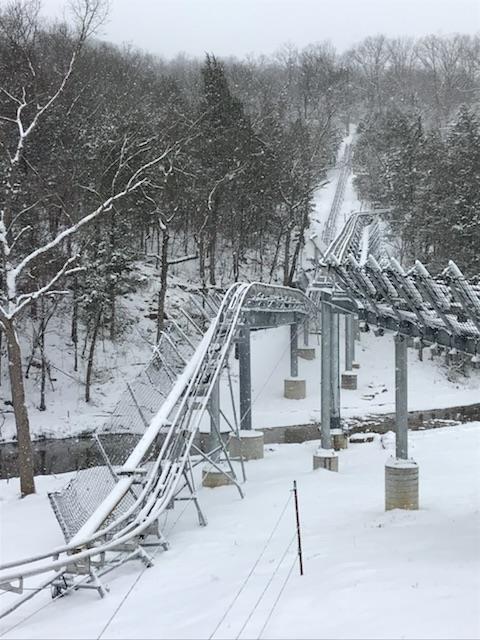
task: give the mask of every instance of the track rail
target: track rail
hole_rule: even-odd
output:
[[[142,537],[169,506],[179,488],[193,448],[194,441],[213,388],[221,373],[240,325],[246,320],[249,310],[290,311],[306,316],[317,312],[313,302],[299,290],[260,283],[237,283],[232,285],[224,296],[217,313],[192,357],[176,381],[165,402],[129,456],[119,473],[119,478],[114,487],[68,544],[31,556],[0,565],[0,589],[17,593],[21,597],[12,602],[0,613],[0,617],[9,613],[60,577],[79,573],[78,582],[86,580],[80,568],[86,563],[105,558],[106,553],[119,551],[122,557],[116,565],[137,556],[149,564],[150,559],[141,546]],[[112,519],[112,515],[131,490],[140,469],[145,472],[142,489],[128,508]],[[161,430],[168,428],[159,452],[153,463],[147,464],[147,455]],[[42,581],[26,588],[25,581],[40,575],[44,576]],[[91,579],[94,583],[98,575],[91,572]],[[70,586],[75,588],[75,580]]]

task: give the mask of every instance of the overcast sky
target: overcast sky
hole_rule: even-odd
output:
[[[369,35],[383,33],[389,36],[409,35],[420,36],[431,33],[442,35],[454,33],[472,33],[480,31],[480,0],[110,0],[111,9],[108,22],[103,29],[102,39],[117,43],[128,42],[147,51],[171,58],[180,52],[201,57],[207,50],[221,56],[272,53],[286,43],[291,43],[300,47],[323,40],[330,40],[337,49],[344,50]],[[67,0],[43,0],[44,13],[50,16],[60,16]]]

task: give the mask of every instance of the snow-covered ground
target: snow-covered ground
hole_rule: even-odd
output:
[[[417,638],[478,638],[480,634],[480,566],[478,548],[480,529],[480,422],[460,426],[410,434],[410,454],[420,465],[420,511],[384,511],[384,464],[393,451],[393,439],[383,437],[384,449],[379,436],[373,443],[354,445],[341,453],[339,474],[321,470],[312,471],[312,455],[318,443],[267,446],[265,460],[247,462],[246,498],[242,501],[234,488],[200,489],[199,496],[210,523],[206,528],[199,528],[193,508],[177,505],[164,522],[172,549],[157,554],[154,567],[145,571],[135,561],[108,576],[111,593],[102,601],[95,592],[78,592],[53,602],[43,593],[0,622],[0,633],[6,638]],[[57,545],[62,539],[44,493],[66,482],[65,476],[38,478],[39,494],[18,501],[18,482],[0,482],[3,559]],[[300,578],[296,562],[295,525],[291,491],[293,479],[298,482],[305,574]],[[285,505],[286,511],[275,529]]]
[[[320,348],[316,336],[311,336],[310,345],[315,346],[317,357],[314,361],[299,360],[299,378],[306,378],[307,396],[306,400],[290,400],[283,398],[283,380],[290,376],[289,361],[289,327],[281,327],[277,329],[252,333],[252,393],[253,407],[252,414],[254,426],[258,428],[285,425],[303,424],[320,420]],[[376,337],[370,332],[361,334],[361,341],[356,343],[356,359],[360,365],[358,372],[358,387],[357,391],[341,390],[341,410],[344,417],[363,417],[369,414],[393,413],[395,407],[394,368],[394,351],[393,334],[387,333],[381,337]],[[480,403],[480,371],[472,370],[468,378],[460,376],[454,381],[450,381],[444,359],[437,357],[431,361],[430,350],[425,348],[423,362],[419,362],[417,350],[411,348],[408,353],[409,359],[408,384],[410,410],[422,410]],[[344,371],[344,348],[341,352],[341,371]],[[229,406],[227,392],[225,388],[225,407]],[[341,345],[343,345],[343,329],[341,325]]]

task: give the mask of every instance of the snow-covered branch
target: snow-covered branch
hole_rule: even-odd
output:
[[[76,269],[69,269],[69,266],[77,260],[79,256],[76,255],[69,258],[58,272],[52,277],[48,283],[36,291],[24,294],[17,297],[15,306],[11,312],[6,316],[10,319],[17,315],[28,305],[33,301],[46,294],[51,292],[52,287],[63,277],[77,271]]]

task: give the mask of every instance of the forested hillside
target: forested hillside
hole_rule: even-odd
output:
[[[143,295],[145,322],[153,344],[169,312],[168,301],[181,264],[191,286],[224,286],[240,278],[295,283],[314,192],[335,160],[337,147],[350,122],[359,122],[359,140],[354,155],[360,197],[390,210],[387,216],[405,259],[416,257],[440,266],[455,251],[457,262],[471,274],[478,273],[480,159],[478,113],[480,39],[460,35],[444,38],[432,36],[416,41],[370,37],[349,52],[338,52],[325,42],[300,50],[286,46],[273,57],[219,60],[212,51],[203,61],[181,57],[168,61],[126,47],[120,48],[97,40],[95,33],[104,18],[101,2],[77,1],[68,24],[41,22],[36,0],[5,4],[0,13],[0,345],[1,412],[15,412],[18,433],[28,437],[28,417],[24,401],[24,370],[35,373],[26,403],[45,411],[55,387],[51,376],[52,350],[65,349],[64,373],[78,381],[84,401],[89,402],[99,339],[120,346],[131,339],[128,327],[138,319],[128,313],[127,296]]]

